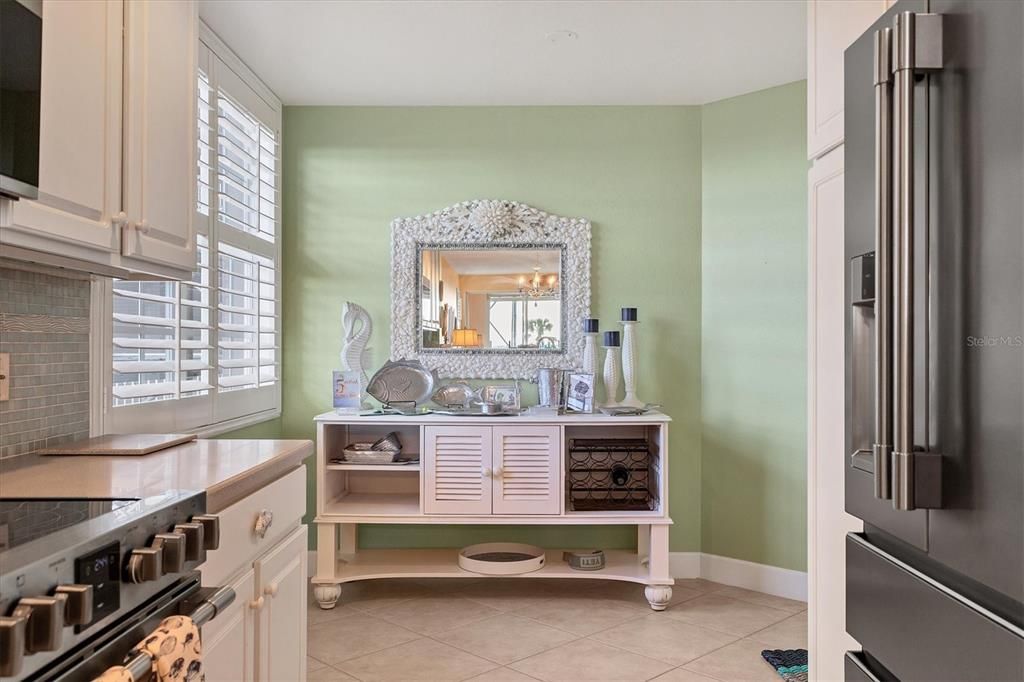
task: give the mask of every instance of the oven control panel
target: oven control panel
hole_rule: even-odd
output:
[[[117,611],[120,607],[120,560],[121,554],[119,542],[114,542],[90,554],[75,559],[75,583],[91,587],[91,612],[88,620],[75,626],[75,631],[80,632],[88,627],[92,622],[97,621]]]

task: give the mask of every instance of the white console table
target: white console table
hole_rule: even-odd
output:
[[[606,550],[606,567],[596,571],[573,570],[562,560],[561,549],[547,549],[548,560],[542,569],[514,577],[525,579],[564,578],[606,579],[644,584],[646,597],[653,609],[662,611],[671,599],[673,581],[669,569],[668,468],[668,416],[657,412],[639,416],[576,415],[496,417],[410,416],[353,416],[330,412],[317,416],[317,508],[318,548],[313,590],[321,609],[334,608],[345,582],[385,578],[481,577],[458,566],[458,549],[358,549],[358,527],[363,524],[630,525],[637,527],[637,550]],[[650,451],[648,479],[652,502],[649,510],[576,511],[565,479],[571,440],[604,438],[644,439]],[[404,446],[403,458],[419,458],[419,463],[399,466],[330,463],[349,442],[374,441],[392,430],[398,433]]]

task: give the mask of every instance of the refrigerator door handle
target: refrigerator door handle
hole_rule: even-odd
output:
[[[874,33],[875,155],[875,331],[874,339],[875,349],[874,441],[872,451],[875,498],[891,499],[891,479],[890,464],[892,449],[892,337],[891,326],[892,268],[892,194],[892,70],[891,55],[892,29],[882,28]]]
[[[916,452],[914,444],[914,254],[915,201],[914,106],[914,81],[916,72],[941,69],[942,63],[942,30],[941,15],[904,12],[896,15],[892,32],[896,140],[894,158],[894,208],[897,254],[894,260],[896,291],[893,298],[895,331],[894,437],[892,460],[892,497],[894,509],[904,511],[939,506],[941,490],[941,455]]]

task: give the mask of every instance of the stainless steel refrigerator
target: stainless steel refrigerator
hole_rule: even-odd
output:
[[[1024,680],[1024,288],[1024,103],[1024,4],[1018,0],[900,0],[845,52],[845,247],[848,271],[846,291],[846,453],[846,509],[864,521],[864,532],[846,537],[846,629],[863,649],[846,654],[847,680]]]

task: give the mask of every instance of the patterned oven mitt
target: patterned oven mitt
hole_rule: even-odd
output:
[[[153,671],[156,682],[202,682],[206,679],[202,669],[202,650],[199,627],[187,616],[171,616],[164,619],[155,632],[144,639],[135,649],[148,652],[153,659]]]

